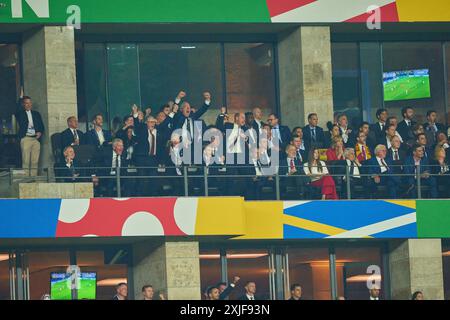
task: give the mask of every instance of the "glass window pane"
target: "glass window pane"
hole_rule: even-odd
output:
[[[290,286],[293,284],[300,284],[302,288],[302,299],[307,300],[330,300],[331,298],[330,276],[329,261],[329,254],[327,248],[292,248],[287,251],[289,267],[289,284],[286,290],[286,298],[290,298]]]
[[[371,123],[376,122],[376,109],[383,107],[383,85],[382,80],[381,45],[376,42],[372,42],[368,43],[360,43],[361,67],[361,101],[363,108],[363,118]]]
[[[214,124],[219,110],[223,104],[221,56],[221,46],[217,43],[193,43],[189,44],[175,43],[148,43],[139,46],[139,60],[141,89],[143,108],[151,106],[154,116],[160,108],[170,100],[173,100],[179,91],[183,90],[187,92],[186,101],[189,101],[194,108],[200,108],[203,103],[202,92],[208,91],[212,93],[214,103],[212,107],[202,118],[208,124]]]
[[[13,134],[12,120],[12,116],[16,111],[18,104],[17,104],[20,85],[20,69],[19,64],[18,49],[17,45],[11,44],[0,44],[0,119],[0,129],[2,134]]]
[[[400,43],[383,43],[383,72],[416,70],[425,69],[429,69],[429,78],[431,98],[419,98],[409,99],[413,97],[428,95],[423,91],[428,91],[427,82],[418,84],[411,88],[411,80],[408,79],[408,83],[403,83],[398,80],[398,86],[388,88],[387,90],[394,90],[395,96],[389,95],[385,91],[385,99],[396,99],[392,101],[386,101],[385,105],[391,114],[395,114],[401,120],[401,109],[406,106],[415,108],[416,120],[420,123],[426,123],[426,111],[433,109],[438,112],[438,122],[445,122],[444,84],[443,86],[444,71],[442,64],[443,59],[442,52],[442,44],[437,42],[427,42],[407,43],[404,42]]]
[[[105,57],[105,46],[102,44],[97,44],[85,43],[83,50],[83,56],[78,56],[78,60],[82,60],[83,72],[77,69],[77,82],[79,87],[84,86],[84,90],[78,90],[78,100],[79,106],[78,110],[80,121],[83,120],[89,123],[95,115],[99,113],[103,114],[105,120],[103,125],[105,129],[109,129],[106,92],[106,80]]]
[[[357,43],[332,43],[332,69],[333,95],[334,113],[345,113],[349,119],[349,125],[353,128],[358,127],[361,120],[360,80],[359,59],[359,48]]]
[[[445,62],[447,70],[447,82],[446,86],[447,94],[447,102],[448,104],[446,110],[446,115],[447,125],[450,125],[450,43],[446,43],[445,46],[445,54],[446,52]],[[449,129],[448,136],[450,136],[450,131]]]
[[[201,279],[202,299],[207,298],[202,294],[205,293],[208,287],[218,284],[221,280],[221,270],[220,255],[219,251],[215,250],[202,250],[200,254],[200,273]]]
[[[380,300],[385,296],[383,279],[382,278],[383,273],[381,256],[381,252],[380,248],[374,247],[368,247],[364,248],[336,248],[336,255],[338,291],[338,296],[342,296],[346,298],[346,300],[368,300],[369,298],[368,280],[375,280],[379,284],[381,289],[380,294]],[[380,268],[380,275],[371,275],[368,271],[368,266],[376,266]]]
[[[0,252],[0,300],[10,300],[9,269],[9,254],[5,252]]]
[[[30,296],[30,300],[39,300],[45,294],[50,294],[50,274],[53,272],[66,272],[70,262],[68,250],[61,252],[31,252],[28,254],[29,272]]]
[[[117,131],[122,123],[123,117],[131,113],[131,106],[134,104],[141,106],[140,98],[140,94],[138,70],[138,63],[137,46],[134,44],[107,44],[108,76],[108,98],[110,117],[110,121],[113,125],[113,132]],[[115,126],[117,123],[117,129]]]
[[[240,276],[241,279],[236,287],[232,292],[230,296],[230,300],[234,300],[238,299],[246,293],[244,287],[247,281],[254,281],[256,285],[256,296],[260,299],[266,300],[270,299],[270,287],[269,276],[270,272],[269,265],[269,253],[265,250],[229,250],[227,253],[227,259],[228,279],[233,279],[234,276]]]
[[[127,266],[123,259],[116,264],[105,264],[105,255],[103,251],[77,251],[77,264],[80,268],[82,272],[93,272],[97,273],[97,281],[96,300],[111,300],[116,293],[115,286],[121,282],[127,282]],[[133,299],[133,292],[128,292],[129,298]]]
[[[262,110],[265,117],[276,110],[275,75],[273,52],[273,45],[266,43],[242,43],[240,44],[225,44],[225,60],[228,113],[242,112],[249,111],[254,107],[259,106]]]

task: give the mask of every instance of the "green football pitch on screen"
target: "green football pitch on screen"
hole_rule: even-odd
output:
[[[413,99],[430,98],[431,97],[430,86],[430,80],[428,75],[422,75],[424,76],[406,77],[399,77],[387,83],[384,83],[384,100],[387,101],[410,100]]]
[[[51,284],[51,300],[72,300],[71,284],[70,277],[60,277],[60,279],[52,279]],[[89,273],[86,275],[82,275],[80,279],[78,291],[78,299],[96,299],[96,277]]]

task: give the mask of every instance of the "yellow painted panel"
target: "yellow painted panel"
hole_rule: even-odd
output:
[[[283,202],[281,201],[276,202],[272,201],[264,202],[266,201],[252,201],[244,203],[246,218],[246,231],[245,235],[234,239],[283,239],[283,225],[282,221],[283,213]]]
[[[244,199],[237,197],[209,197],[207,198],[199,198],[198,202],[195,235],[240,235],[245,234],[245,224]]]
[[[409,22],[413,21],[422,22],[431,22],[450,21],[450,0],[396,0],[399,19],[402,22]]]
[[[339,234],[348,231],[344,229],[335,227],[328,225],[312,221],[287,215],[283,215],[283,223],[288,224],[295,227],[328,235],[330,236]]]
[[[416,209],[416,201],[414,200],[386,200],[386,202],[387,202],[398,205],[406,207],[413,209]]]

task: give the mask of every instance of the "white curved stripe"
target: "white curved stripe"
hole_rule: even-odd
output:
[[[312,201],[284,201],[283,204],[283,209],[286,209],[291,208],[297,206],[303,205]]]
[[[396,228],[416,222],[416,212],[408,214],[402,216],[387,220],[359,228],[348,231],[335,235],[326,238],[359,238],[368,236]]]
[[[317,1],[276,16],[272,17],[272,22],[341,22],[366,13],[369,6],[375,5],[381,7],[395,2],[397,0],[317,0]]]

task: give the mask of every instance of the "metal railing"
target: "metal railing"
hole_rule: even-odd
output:
[[[94,182],[95,197],[134,197],[157,196],[240,196],[257,200],[312,200],[320,198],[321,192],[317,187],[310,186],[311,177],[301,173],[289,175],[289,166],[279,166],[273,175],[257,175],[252,171],[256,167],[247,165],[231,166],[224,166],[216,165],[207,167],[195,165],[185,165],[177,167],[162,166],[148,167],[138,167],[132,166],[115,170],[110,167],[76,167],[77,175],[69,176],[66,168],[49,168],[40,170],[45,174],[35,177],[17,174],[21,169],[0,169],[0,184],[8,184],[9,188],[15,183],[32,181],[41,182]],[[350,174],[351,166],[327,165],[329,176],[333,177],[340,199],[353,199],[386,198],[386,190],[393,187],[399,191],[396,198],[413,198],[422,199],[426,190],[429,197],[433,193],[445,198],[449,196],[450,182],[450,172],[443,174],[436,173],[439,166],[428,166],[429,171],[421,173],[421,167],[417,166],[411,169],[412,173],[387,173],[379,174],[381,181],[375,184],[373,177],[378,174],[369,173],[371,166],[365,165],[359,168],[359,174]],[[391,170],[406,165],[390,165]],[[166,187],[167,193],[161,192],[161,187]],[[283,170],[287,174],[280,174]]]

